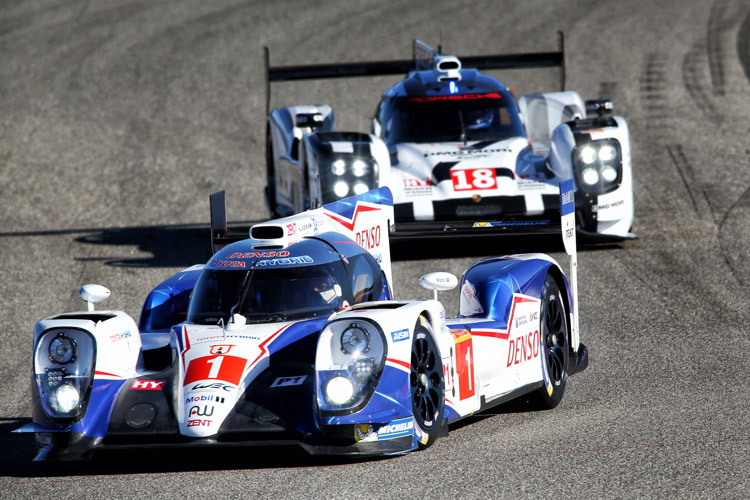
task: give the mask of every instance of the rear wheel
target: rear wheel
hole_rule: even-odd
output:
[[[429,324],[421,318],[415,330],[412,347],[410,383],[415,432],[419,442],[419,448],[424,449],[432,445],[437,438],[443,419],[444,406],[445,402],[442,361],[436,345],[429,330]]]
[[[569,354],[569,334],[565,307],[560,290],[556,280],[551,274],[547,274],[544,284],[540,309],[541,327],[540,337],[541,341],[542,365],[544,380],[544,385],[536,394],[541,407],[546,408],[554,408],[561,402],[565,389],[568,376],[567,370]]]

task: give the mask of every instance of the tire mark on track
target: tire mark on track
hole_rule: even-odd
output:
[[[711,85],[707,80],[707,76],[705,73],[705,68],[707,64],[707,52],[705,40],[700,40],[695,43],[684,57],[682,67],[682,77],[684,86],[699,109],[705,114],[707,118],[716,125],[720,125],[723,121],[723,118],[718,111],[716,104],[712,98],[710,89]]]
[[[651,136],[662,140],[666,122],[666,113],[668,109],[668,85],[666,73],[667,56],[660,53],[648,53],[645,58],[642,72],[639,80],[641,101],[645,116],[644,120],[646,128]]]
[[[727,9],[726,1],[719,0],[713,4],[708,21],[707,30],[706,46],[711,84],[717,95],[721,96],[725,96],[725,73],[723,57],[724,52],[721,39],[722,35],[728,28],[727,24],[724,19]]]
[[[742,66],[747,79],[750,83],[750,10],[742,22],[737,37],[737,49],[738,57]]]
[[[667,146],[667,150],[674,166],[693,205],[696,215],[700,216],[709,214],[716,224],[716,218],[705,190],[701,188],[695,188],[692,186],[697,186],[693,169],[685,153],[681,144]],[[694,189],[700,191],[700,198],[693,193]]]

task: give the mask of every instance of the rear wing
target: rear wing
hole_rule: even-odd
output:
[[[386,277],[388,284],[393,287],[392,279],[389,235],[390,227],[394,219],[392,194],[386,186],[375,190],[327,204],[319,208],[308,210],[295,215],[252,225],[249,230],[228,227],[225,206],[225,191],[210,195],[212,252],[215,253],[228,244],[250,238],[257,242],[258,247],[284,247],[308,237],[332,231],[344,235],[369,252],[378,262]]]
[[[405,74],[418,69],[425,69],[431,60],[440,55],[441,50],[436,50],[417,40],[413,41],[413,59],[398,60],[287,66],[271,66],[269,48],[264,45],[264,56],[266,91],[266,115],[270,113],[271,93],[271,83],[276,82],[317,79],[357,77],[369,77]],[[563,91],[565,86],[564,36],[562,31],[558,31],[559,51],[530,53],[502,54],[458,57],[463,67],[481,70],[488,69],[522,69],[556,67],[560,67],[560,86]]]

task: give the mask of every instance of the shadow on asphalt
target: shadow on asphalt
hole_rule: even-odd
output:
[[[124,258],[114,257],[81,258],[77,260],[98,261],[110,266],[136,268],[173,267],[186,267],[199,263],[204,263],[212,256],[209,225],[205,224],[186,224],[184,225],[143,226],[97,229],[71,229],[67,230],[0,233],[0,238],[71,235],[74,242],[86,245],[121,246],[135,246],[143,253],[149,253],[151,257]],[[499,256],[517,253],[548,253],[564,251],[560,237],[555,235],[526,235],[516,236],[451,237],[408,240],[391,240],[392,256],[393,261],[410,261],[441,258]],[[579,251],[621,249],[623,244],[607,244],[587,245],[579,243]],[[231,224],[232,229],[245,230],[258,221]]]
[[[258,469],[273,469],[327,467],[385,460],[387,457],[369,457],[365,458],[325,456],[312,456],[296,446],[231,447],[162,449],[147,449],[116,452],[112,451],[95,453],[90,461],[76,462],[33,462],[36,451],[33,435],[10,432],[30,422],[29,418],[0,419],[0,449],[4,450],[0,457],[0,476],[13,477],[48,477],[170,473],[190,471],[208,471]]]

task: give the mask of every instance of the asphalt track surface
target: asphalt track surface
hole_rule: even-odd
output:
[[[200,497],[295,498],[746,498],[750,496],[749,334],[750,232],[750,6],[745,0],[582,1],[458,2],[341,1],[213,2],[191,1],[5,1],[0,4],[0,215],[0,496],[7,498],[196,498]],[[273,65],[409,58],[412,37],[437,45],[442,27],[444,51],[461,55],[556,49],[556,30],[566,32],[567,87],[587,98],[610,97],[631,126],[638,241],[585,249],[579,255],[581,334],[591,353],[590,369],[570,379],[563,403],[553,411],[533,411],[520,404],[474,417],[426,451],[394,458],[353,462],[276,449],[106,456],[81,468],[32,466],[33,440],[9,432],[30,421],[29,379],[33,324],[47,315],[83,307],[75,292],[81,283],[98,282],[113,290],[107,305],[137,315],[146,292],[171,273],[209,258],[208,194],[226,189],[230,220],[263,221],[265,97],[261,47],[269,45]],[[557,241],[524,239],[443,244],[422,242],[397,249],[396,292],[401,298],[428,298],[415,281],[424,273],[441,269],[458,274],[480,256],[541,249],[566,262]],[[379,94],[393,78],[277,85],[272,105],[328,103],[335,107],[339,129],[367,130]],[[519,94],[558,89],[555,70],[498,74]],[[448,313],[456,312],[457,294],[443,295]]]

